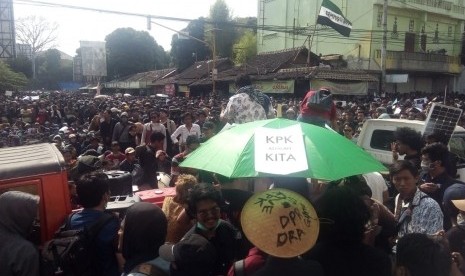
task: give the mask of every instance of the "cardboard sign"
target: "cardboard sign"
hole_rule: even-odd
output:
[[[423,105],[427,103],[428,101],[428,99],[426,98],[416,98],[418,99],[414,99],[414,106],[417,108],[421,111],[423,110]]]
[[[241,217],[241,222],[244,232],[251,242],[261,250],[271,255],[285,258],[289,258],[297,256],[307,251],[315,244],[319,231],[319,221],[316,212],[310,202],[300,195],[291,191],[283,189],[273,189],[260,193],[256,194],[249,199],[244,206]]]
[[[5,96],[12,96],[13,95],[13,91],[5,91]]]
[[[280,175],[284,175],[307,170],[308,166],[302,131],[300,125],[295,125],[286,128],[274,129],[261,127],[256,130],[254,137],[255,159],[255,171],[260,172]]]

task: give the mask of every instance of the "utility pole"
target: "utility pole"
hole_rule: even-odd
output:
[[[216,30],[218,29],[212,29],[213,39],[213,51],[212,56],[213,54],[212,61],[213,65],[212,74],[212,95],[215,96],[216,96],[216,85],[215,81],[217,73],[216,66]]]
[[[381,86],[380,84],[381,90],[381,95],[385,93],[386,85],[386,61],[387,41],[387,19],[388,13],[387,15],[388,5],[388,0],[384,0],[383,7],[383,14],[382,18],[383,22],[382,21],[383,33],[382,41],[381,54]]]

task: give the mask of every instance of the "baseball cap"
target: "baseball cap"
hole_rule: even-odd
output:
[[[135,149],[131,147],[128,147],[127,149],[126,147],[125,154],[130,154],[135,152]]]
[[[70,133],[69,138],[76,138],[76,134],[71,134]]]
[[[207,239],[202,236],[198,234],[194,233],[184,238],[176,244],[166,244],[162,245],[159,249],[159,253],[160,257],[167,261],[172,262],[176,262],[177,265],[182,265],[185,270],[187,266],[188,267],[193,269],[197,268],[198,269],[208,264],[214,263],[216,258],[216,249]]]
[[[128,113],[126,112],[122,112],[120,116],[121,117],[128,117]]]

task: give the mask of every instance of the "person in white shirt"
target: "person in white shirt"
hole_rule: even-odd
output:
[[[151,122],[145,124],[143,128],[142,134],[141,141],[140,145],[145,145],[147,141],[151,140],[149,138],[151,134],[155,132],[159,132],[165,135],[165,138],[163,146],[163,150],[166,151],[167,143],[166,138],[166,129],[164,125],[160,124],[159,117],[159,113],[157,112],[151,112]]]
[[[188,112],[183,114],[182,119],[184,124],[179,126],[171,136],[171,138],[174,144],[178,144],[179,146],[179,151],[183,153],[186,141],[186,140],[188,136],[193,135],[197,136],[197,138],[201,138],[201,130],[199,125],[191,123],[193,122],[193,115]]]

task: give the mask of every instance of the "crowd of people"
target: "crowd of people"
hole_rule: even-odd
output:
[[[2,146],[17,146],[37,141],[53,141],[63,154],[67,166],[74,207],[83,209],[71,215],[68,227],[78,229],[91,225],[103,215],[110,197],[109,180],[104,170],[122,170],[132,173],[134,183],[140,190],[158,188],[157,172],[165,173],[176,190],[175,197],[166,197],[162,208],[146,202],[135,203],[125,211],[124,217],[114,216],[99,233],[96,243],[99,252],[94,275],[230,275],[371,275],[452,276],[465,275],[465,184],[457,180],[454,159],[440,133],[434,133],[424,138],[412,129],[400,128],[396,130],[392,148],[393,165],[389,168],[388,182],[377,172],[354,176],[323,184],[305,179],[278,177],[264,179],[270,189],[284,188],[293,191],[305,200],[300,206],[313,205],[319,218],[310,217],[308,210],[297,212],[288,209],[297,196],[287,196],[290,201],[275,205],[290,216],[278,217],[282,229],[266,228],[265,220],[241,221],[242,207],[254,195],[250,191],[230,189],[233,179],[178,166],[187,155],[216,134],[226,125],[280,117],[331,127],[350,140],[355,141],[365,120],[369,118],[403,118],[413,120],[424,120],[431,102],[445,100],[431,95],[422,107],[415,106],[413,99],[421,97],[418,93],[385,98],[361,97],[344,98],[332,95],[329,88],[311,91],[302,99],[270,97],[255,89],[247,75],[236,78],[237,93],[228,99],[169,97],[93,98],[64,93],[54,94],[34,102],[5,98],[0,107]],[[19,192],[6,192],[0,196],[0,245],[0,271],[6,275],[39,275],[39,258],[25,238],[38,206],[38,198]],[[266,242],[277,247],[297,245],[307,233],[300,229],[287,230],[288,225],[297,227],[297,219],[309,225],[318,221],[319,231],[314,244],[305,244],[297,254],[282,254],[283,250],[272,250],[257,243],[257,237],[277,234],[278,240],[271,238]],[[464,96],[450,95],[445,102],[459,108],[465,108]],[[274,209],[274,201],[283,199],[267,195],[262,201],[269,202],[265,210]],[[243,222],[252,225],[255,235],[245,233]],[[18,216],[14,208],[25,205],[23,216]]]

